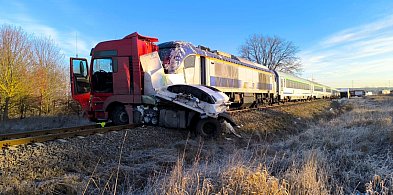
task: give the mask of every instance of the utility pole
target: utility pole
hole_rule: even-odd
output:
[[[78,45],[77,40],[78,42],[77,32],[75,34],[75,46],[76,58],[78,58],[78,50],[77,43]]]
[[[352,90],[354,86],[354,81],[352,79]]]

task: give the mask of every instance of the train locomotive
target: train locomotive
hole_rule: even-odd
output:
[[[269,70],[267,67],[227,53],[201,46],[195,46],[190,43],[181,41],[172,41],[159,44],[159,54],[165,70],[169,74],[179,74],[184,75],[185,82],[188,84],[197,84],[215,87],[229,96],[232,108],[241,107],[253,107],[262,104],[284,103],[290,101],[300,101],[325,98],[332,98],[338,95],[338,91],[336,89],[293,75],[278,71]]]
[[[159,54],[165,70],[170,74],[183,74],[187,84],[199,84],[214,87],[228,95],[232,103],[230,107],[236,107],[245,106],[250,107],[266,103],[273,103],[276,95],[275,73],[264,66],[254,63],[220,51],[211,51],[209,48],[201,46],[196,47],[187,42],[173,41],[159,44]]]

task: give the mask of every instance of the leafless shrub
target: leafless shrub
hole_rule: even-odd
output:
[[[229,167],[222,172],[221,175],[222,184],[221,191],[222,194],[288,194],[289,190],[288,186],[291,185],[285,180],[280,180],[270,174],[265,166],[260,164],[254,168],[246,166],[239,166]]]
[[[393,192],[392,179],[393,179],[392,177],[384,179],[380,178],[382,177],[378,175],[375,175],[372,180],[368,183],[366,185],[366,190],[367,194],[374,195],[385,195],[392,194]]]
[[[329,174],[326,170],[322,165],[322,160],[320,155],[319,157],[316,151],[312,151],[309,155],[301,165],[299,168],[295,166],[291,167],[286,173],[286,177],[288,180],[289,187],[289,191],[293,194],[330,194],[331,189],[328,182],[328,178]]]

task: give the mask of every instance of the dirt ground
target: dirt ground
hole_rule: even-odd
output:
[[[285,138],[285,137],[303,130],[307,127],[309,123],[314,121],[321,117],[327,117],[332,114],[327,111],[333,106],[334,106],[332,102],[327,100],[317,100],[319,101],[309,102],[298,104],[283,105],[283,107],[279,107],[258,111],[235,113],[233,116],[241,127],[240,132],[244,133],[246,137],[253,136],[254,139],[258,138],[260,140],[272,140],[276,138]]]
[[[374,107],[381,106],[383,101],[389,101],[393,99],[383,100],[374,97],[369,99],[334,101],[326,100],[265,110],[234,114],[234,119],[243,126],[238,131],[242,138],[227,134],[213,140],[202,140],[193,136],[187,130],[168,129],[157,127],[142,127],[81,138],[72,138],[65,141],[53,141],[37,145],[20,146],[15,150],[2,150],[0,156],[0,194],[109,194],[115,192],[122,194],[149,194],[153,192],[160,194],[165,192],[157,192],[164,184],[159,182],[171,175],[181,159],[184,171],[196,165],[208,165],[212,169],[209,173],[217,176],[216,171],[222,169],[224,165],[219,163],[231,161],[233,155],[239,151],[254,151],[242,153],[242,159],[250,157],[254,161],[263,159],[272,175],[283,178],[296,157],[292,149],[301,150],[301,147],[313,148],[303,139],[309,139],[307,132],[311,128],[315,128],[332,121],[353,109],[353,105],[358,106],[369,104]],[[329,188],[327,192],[339,192],[340,190]],[[285,158],[288,160],[277,160],[277,158]],[[217,178],[211,180],[218,182]]]

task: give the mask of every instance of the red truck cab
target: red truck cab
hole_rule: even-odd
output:
[[[132,118],[132,106],[141,103],[143,92],[143,73],[139,56],[159,50],[158,47],[153,43],[158,42],[157,38],[142,36],[135,32],[121,39],[102,42],[98,43],[91,51],[91,62],[89,67],[86,59],[82,58],[70,58],[70,64],[71,86],[72,98],[80,103],[83,111],[91,121],[106,121],[109,119],[119,124],[123,124],[131,122],[128,118]]]

